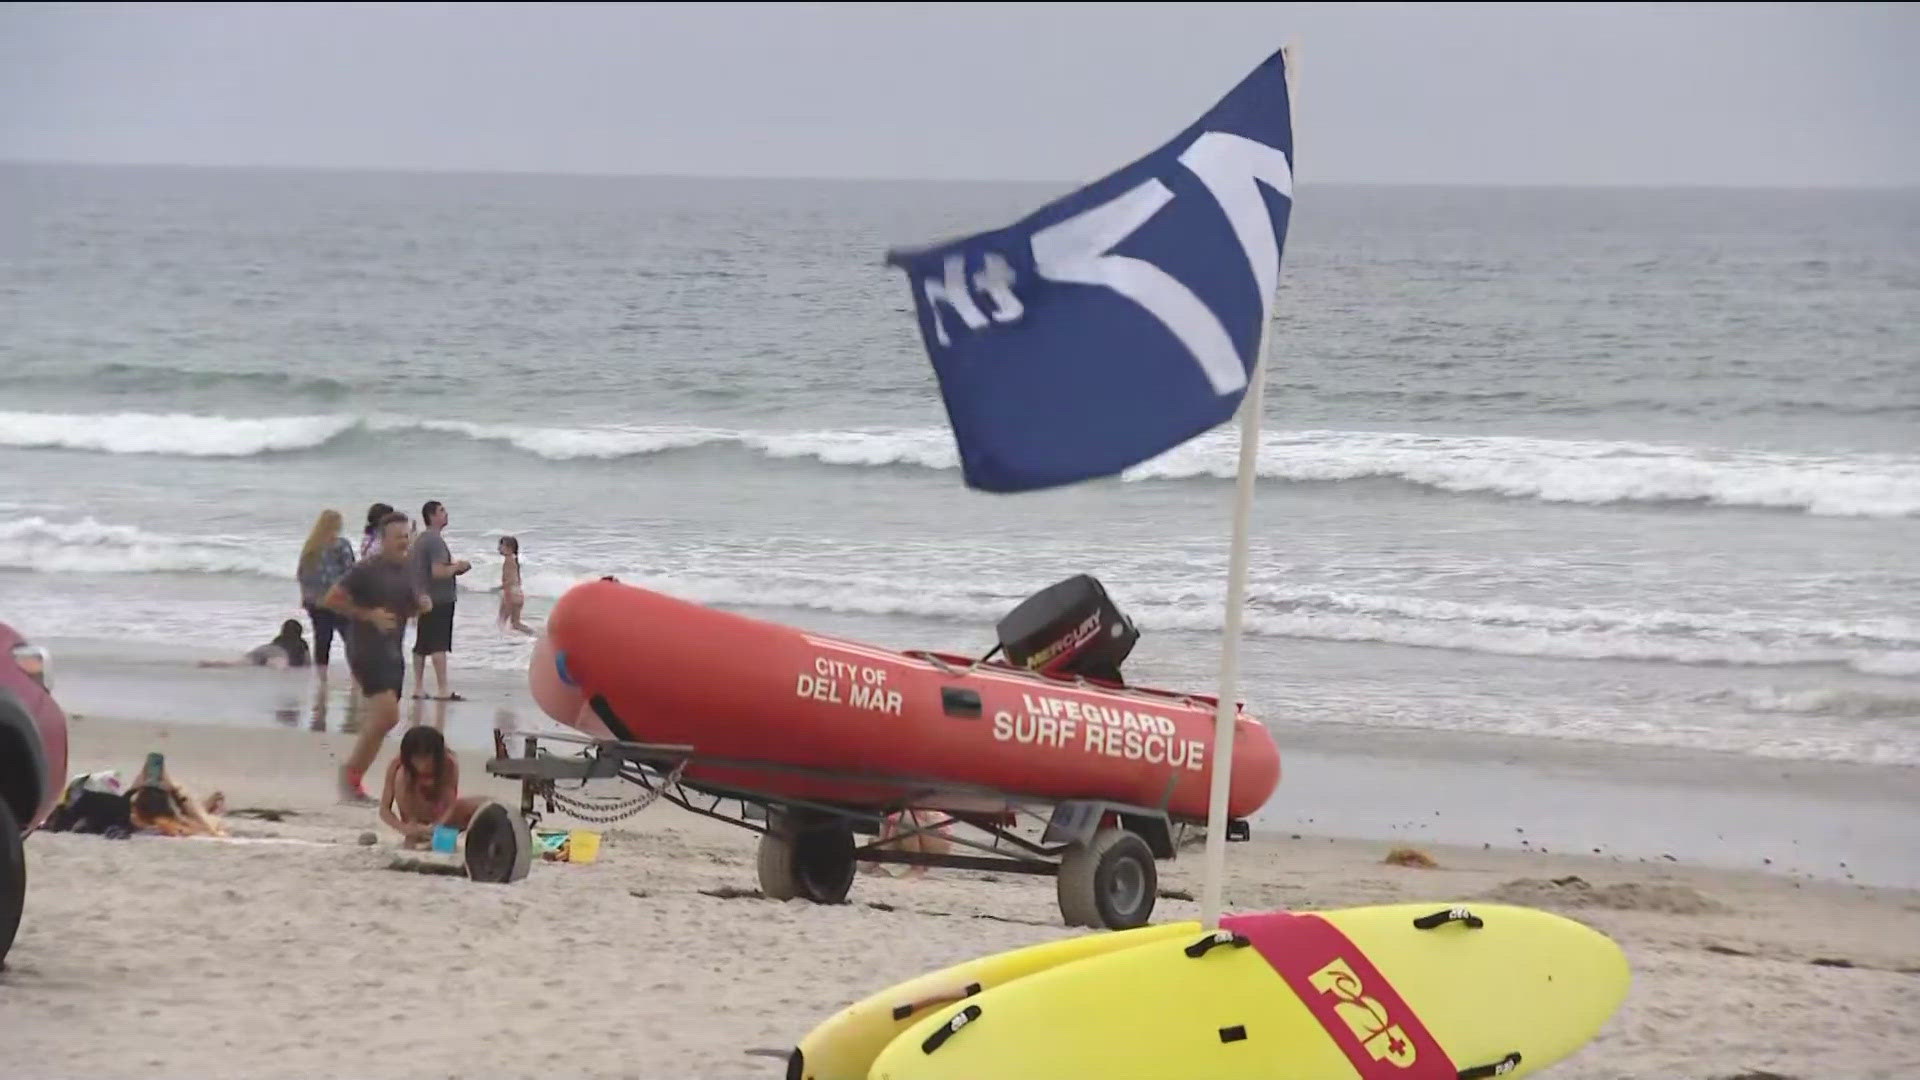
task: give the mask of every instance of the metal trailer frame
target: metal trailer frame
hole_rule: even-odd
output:
[[[761,889],[773,899],[803,898],[822,903],[843,903],[858,863],[886,863],[1053,876],[1059,879],[1060,907],[1067,924],[1119,929],[1146,923],[1158,894],[1153,860],[1172,860],[1181,844],[1175,833],[1202,823],[1174,819],[1163,805],[1149,808],[1110,800],[1038,797],[946,780],[836,770],[703,754],[689,745],[648,743],[565,732],[496,729],[487,772],[522,785],[517,821],[503,809],[470,828],[467,864],[475,880],[509,882],[523,878],[531,861],[531,830],[543,812],[567,810],[583,820],[608,822],[639,812],[661,798],[689,812],[759,833]],[[683,779],[689,767],[719,768],[900,789],[902,796],[880,804],[822,801]],[[591,803],[562,791],[560,784],[619,779],[640,787],[640,795],[616,802]],[[945,841],[974,854],[889,850],[886,846],[963,825],[986,839],[946,832]],[[939,820],[912,823],[881,839],[888,819],[910,809]],[[1248,840],[1251,830],[1244,819],[1231,819],[1227,839]],[[566,743],[581,748],[563,757],[540,744]],[[929,802],[966,805],[977,809],[925,809]],[[1038,841],[1016,830],[1043,824]],[[508,749],[513,739],[521,741],[519,756]]]

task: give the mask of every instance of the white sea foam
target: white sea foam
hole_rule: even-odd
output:
[[[1765,689],[1741,692],[1737,695],[1742,706],[1751,712],[1860,718],[1920,716],[1920,691],[1905,693],[1847,689],[1814,688],[1810,689]]]
[[[1808,620],[1781,616],[1709,614],[1446,601],[1419,597],[1372,596],[1255,586],[1250,592],[1244,631],[1251,636],[1401,645],[1523,657],[1755,666],[1834,664],[1863,670],[1920,661],[1920,623],[1908,619]],[[696,602],[732,607],[781,608],[867,615],[895,615],[991,625],[1024,597],[1016,590],[997,591],[976,580],[951,590],[930,590],[915,581],[875,578],[817,577],[781,572],[742,573],[731,576],[619,574],[620,579]],[[1217,632],[1221,624],[1217,590],[1141,582],[1125,588],[1121,607],[1146,631]],[[590,575],[549,571],[528,576],[528,594],[551,599]]]
[[[1842,666],[1864,674],[1900,677],[1920,676],[1920,621],[1908,618],[1800,618],[1778,612],[1697,612],[1475,601],[1304,588],[1255,582],[1249,589],[1244,631],[1251,637],[1384,644],[1518,657],[1764,667],[1807,665]],[[527,568],[526,591],[538,601],[553,600],[577,583],[607,574],[693,602],[766,611],[778,621],[782,610],[918,618],[989,628],[1024,597],[1029,583],[987,575],[955,576],[951,588],[928,588],[924,570],[908,573],[831,574],[775,563],[727,565],[705,574],[611,566],[562,544],[552,546]],[[85,518],[69,521],[32,516],[0,522],[0,570],[53,574],[207,574],[261,578],[291,583],[297,538],[262,546],[258,538],[221,535],[181,536]],[[1221,623],[1218,587],[1162,580],[1132,580],[1116,598],[1147,633],[1217,633]],[[1831,696],[1799,691],[1741,701],[1748,711],[1867,717],[1902,715],[1914,699],[1900,691],[1848,692]],[[475,552],[476,569],[459,584],[481,604],[498,577],[491,552]]]
[[[500,442],[550,460],[609,459],[642,456],[731,440],[734,435],[722,430],[693,427],[548,427],[397,418],[376,418],[367,425],[375,431],[419,431],[459,435],[473,440]]]
[[[1894,517],[1920,514],[1920,455],[1795,453],[1501,436],[1462,436],[1336,431],[1271,432],[1262,439],[1258,470],[1262,477],[1305,482],[1392,479],[1442,490],[1581,504],[1696,502],[1712,505],[1798,509],[1821,515]],[[1238,445],[1227,433],[1210,433],[1129,470],[1125,478],[1136,480],[1234,476]]]
[[[1920,651],[1883,654],[1865,658],[1851,665],[1857,670],[1865,674],[1899,677],[1920,677]]]
[[[0,446],[23,448],[53,448],[123,454],[148,454],[195,457],[244,457],[267,453],[312,449],[323,445],[357,426],[355,417],[330,415],[253,418],[141,413],[83,414],[0,412]]]
[[[37,571],[43,573],[198,573],[293,577],[294,550],[289,550],[284,564],[274,562],[247,538],[214,536],[194,537],[169,536],[123,525],[103,524],[90,518],[60,523],[37,516],[0,522],[0,569]]]
[[[1257,583],[1249,588],[1245,632],[1253,636],[1400,645],[1526,657],[1761,666],[1838,663],[1869,674],[1920,674],[1920,621],[1896,617],[1856,620],[1799,618],[1766,613],[1707,613],[1468,601],[1297,588]],[[606,573],[695,602],[724,606],[912,617],[990,625],[1024,598],[1023,584],[974,576],[945,589],[929,589],[919,575],[827,575],[776,565],[741,566],[710,574],[636,572],[620,565],[593,565],[594,560],[561,546],[544,552],[524,578],[528,596],[553,600],[577,583]],[[0,569],[56,573],[202,573],[290,579],[298,542],[289,541],[267,548],[247,536],[175,536],[89,519],[62,522],[37,516],[0,522]],[[1218,588],[1144,579],[1129,584],[1120,598],[1124,609],[1148,632],[1216,632],[1221,623]],[[475,553],[476,571],[460,582],[464,591],[485,593],[497,578],[491,553]]]
[[[944,429],[904,429],[879,431],[804,431],[774,434],[741,434],[742,444],[773,459],[809,458],[829,465],[848,466],[912,466],[938,470],[957,469],[959,459],[952,434]]]

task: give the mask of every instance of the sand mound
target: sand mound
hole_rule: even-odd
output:
[[[1431,869],[1437,867],[1435,860],[1424,852],[1410,847],[1395,847],[1383,859],[1384,864],[1415,868]]]
[[[1588,907],[1687,915],[1718,913],[1729,910],[1725,905],[1687,886],[1628,882],[1596,887],[1576,875],[1553,879],[1520,878],[1506,883],[1486,893],[1488,899],[1522,905]]]

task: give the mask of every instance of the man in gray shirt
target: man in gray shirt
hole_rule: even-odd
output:
[[[378,524],[378,545],[333,585],[320,602],[348,621],[345,636],[348,665],[362,694],[373,704],[373,715],[362,727],[354,748],[340,772],[339,782],[342,801],[363,804],[374,802],[362,788],[363,777],[376,758],[385,737],[397,723],[406,666],[401,646],[408,618],[429,612],[432,603],[419,587],[409,556],[409,522],[404,514],[387,513]]]
[[[438,689],[437,700],[465,700],[448,689],[448,654],[451,650],[454,609],[457,597],[456,578],[472,569],[468,560],[452,560],[442,532],[449,519],[445,506],[436,499],[423,504],[422,519],[427,528],[414,540],[409,557],[415,579],[432,604],[432,609],[421,615],[417,621],[413,649],[414,698],[425,698],[424,663],[431,656]]]

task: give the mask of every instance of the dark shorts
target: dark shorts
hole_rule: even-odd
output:
[[[349,649],[349,667],[363,694],[370,697],[389,692],[402,696],[406,665],[396,643],[391,649],[376,649],[359,652]]]
[[[412,650],[415,655],[428,655],[451,652],[453,625],[454,601],[436,602],[431,610],[419,616],[416,622],[415,638]]]

